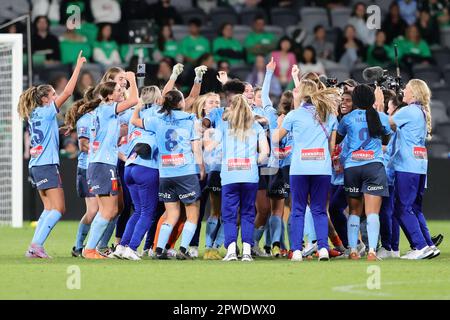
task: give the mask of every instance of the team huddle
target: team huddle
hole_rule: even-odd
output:
[[[73,103],[66,115],[64,128],[67,134],[76,130],[80,149],[77,172],[77,192],[86,202],[86,211],[79,224],[71,256],[92,259],[116,258],[139,261],[144,257],[184,260],[198,258],[201,227],[206,208],[210,213],[206,221],[204,260],[251,261],[256,257],[288,257],[292,262],[317,257],[319,261],[343,257],[358,261],[363,255],[370,261],[392,258],[413,259],[430,259],[438,256],[443,236],[431,237],[422,209],[422,198],[426,187],[427,165],[426,139],[431,137],[430,90],[425,82],[415,79],[408,82],[401,96],[394,92],[347,80],[338,88],[325,86],[314,72],[301,75],[297,65],[291,69],[296,89],[283,92],[275,108],[269,95],[270,83],[277,64],[272,59],[267,65],[262,89],[236,79],[228,79],[226,72],[219,72],[217,79],[222,85],[222,92],[199,95],[205,66],[195,67],[195,79],[188,98],[175,88],[176,79],[183,71],[183,65],[177,64],[163,89],[153,86],[138,88],[134,74],[115,67],[109,69],[95,88],[87,89],[82,99]],[[85,59],[80,51],[74,71],[62,94],[58,96],[49,84],[28,88],[20,97],[18,111],[22,118],[28,120],[31,143],[29,168],[30,176],[45,206],[25,256],[31,258],[50,258],[43,246],[51,231],[65,211],[64,196],[59,170],[59,130],[56,117],[60,107],[72,94]],[[411,250],[401,257],[399,247],[400,227],[407,237]],[[116,230],[115,246],[107,245]],[[222,258],[219,248],[226,247],[226,255]],[[239,228],[243,246],[238,246]],[[144,241],[142,253],[137,251]],[[261,249],[263,234],[265,243]]]

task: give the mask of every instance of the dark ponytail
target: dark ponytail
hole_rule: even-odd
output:
[[[172,110],[178,110],[180,109],[178,105],[182,101],[183,97],[180,91],[176,90],[171,90],[165,94],[163,104],[160,110],[159,109],[159,113],[163,113],[167,115],[171,115]]]
[[[375,102],[375,97],[373,89],[367,85],[363,84],[364,85],[359,85],[354,89],[352,94],[353,106],[355,108],[366,110],[366,119],[368,127],[370,137],[375,138],[380,138],[383,134],[383,130],[380,118],[378,113],[373,106]]]

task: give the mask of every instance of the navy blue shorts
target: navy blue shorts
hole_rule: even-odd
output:
[[[289,195],[290,193],[290,166],[286,166],[282,168],[281,169],[282,173],[284,182],[284,186],[285,190]]]
[[[220,175],[220,171],[211,171],[208,175],[207,183],[207,187],[211,193],[212,192],[215,193],[220,194],[222,190],[221,179]]]
[[[376,196],[380,196],[384,197],[389,196],[387,178],[384,164],[377,162],[360,166],[344,169],[344,187],[346,194],[350,197],[356,198],[360,197],[364,194],[368,194]]]
[[[272,175],[269,176],[268,181],[269,179],[268,188],[268,195],[270,198],[279,199],[283,199],[288,198],[289,195],[285,188],[285,180],[282,169],[278,168],[276,173]]]
[[[268,190],[269,182],[269,176],[267,173],[268,169],[270,172],[270,168],[264,167],[258,167],[259,182],[258,183],[258,190]],[[266,174],[262,174],[262,170],[264,173]]]
[[[189,204],[193,203],[199,199],[201,195],[201,191],[200,186],[199,179],[198,175],[194,174],[193,175],[189,175],[177,177],[172,177],[160,178],[159,183],[159,201],[164,202],[175,202],[180,201],[185,204]]]
[[[89,189],[87,175],[87,169],[85,169],[78,167],[77,166],[76,190],[77,189],[78,196],[82,198],[95,197],[95,195],[89,192]]]
[[[32,185],[39,190],[44,190],[56,188],[62,188],[62,182],[59,171],[59,166],[55,164],[50,164],[52,165],[34,166],[29,169],[29,173],[31,178]]]
[[[88,180],[89,192],[95,195],[118,195],[119,191],[120,179],[119,179],[116,166],[108,164],[100,163],[90,163],[88,167],[87,176]]]

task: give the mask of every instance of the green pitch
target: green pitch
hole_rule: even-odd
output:
[[[50,260],[28,260],[23,256],[34,231],[28,224],[22,229],[14,229],[0,226],[0,299],[450,299],[450,221],[430,221],[429,226],[433,234],[443,233],[446,237],[440,247],[442,254],[434,260],[418,261],[389,260],[372,263],[364,261],[335,260],[330,262],[306,261],[297,264],[284,259],[261,259],[252,263],[212,261],[163,261],[145,260],[136,262],[132,261],[113,260],[91,261],[71,257],[70,252],[75,238],[77,222],[62,222],[56,226],[47,242],[46,249],[54,258]],[[74,281],[74,270],[80,270],[79,282]],[[403,237],[401,241],[402,252],[406,252],[407,244]],[[70,289],[74,283],[80,283],[80,289]],[[380,289],[376,289],[376,279],[381,279]],[[367,286],[368,281],[371,289]]]

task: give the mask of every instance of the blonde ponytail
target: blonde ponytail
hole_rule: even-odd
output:
[[[227,112],[223,114],[224,120],[228,121],[230,126],[230,134],[237,137],[239,140],[244,141],[246,136],[248,135],[248,130],[252,127],[255,120],[252,112],[246,98],[242,94],[238,94],[233,97],[230,105],[227,109]]]
[[[24,91],[20,96],[17,110],[21,118],[25,119],[29,117],[33,110],[42,103],[42,98],[47,95],[52,89],[52,85],[41,85],[37,86],[33,86]]]
[[[417,79],[411,79],[408,84],[411,88],[412,93],[415,100],[421,103],[424,112],[426,117],[427,134],[427,138],[430,139],[432,138],[432,119],[430,106],[431,96],[431,91],[428,86],[423,80]]]

